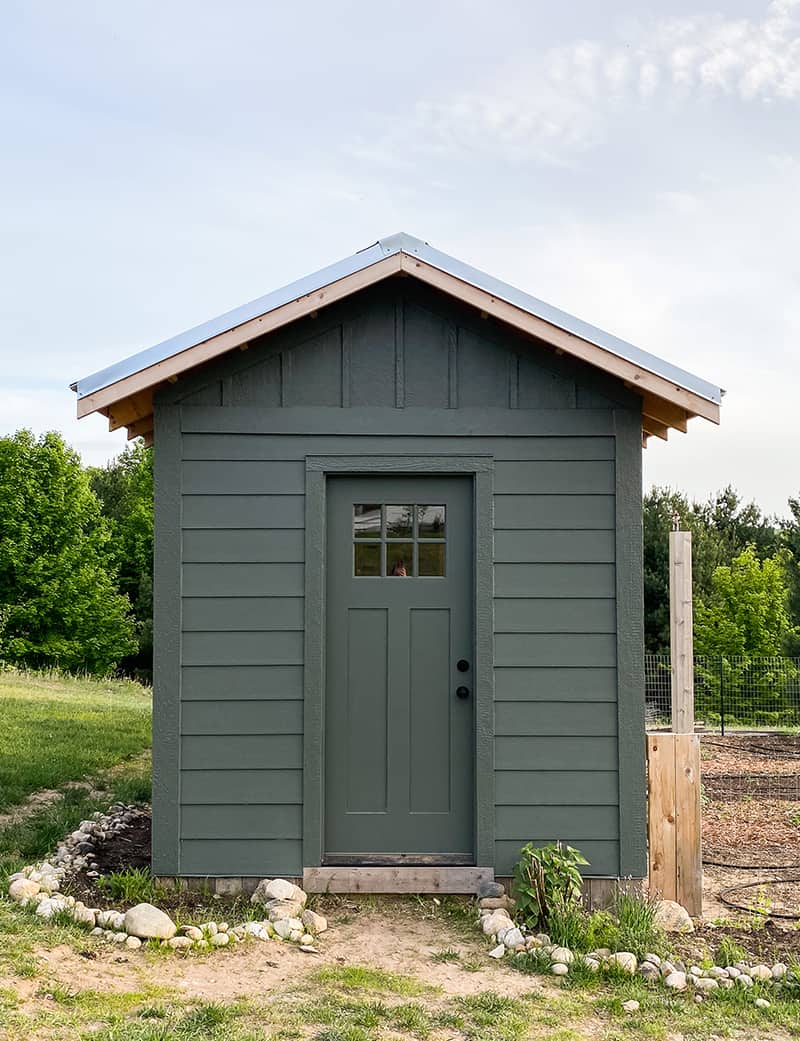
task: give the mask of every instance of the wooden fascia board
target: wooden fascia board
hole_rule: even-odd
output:
[[[401,254],[403,271],[491,315],[629,383],[641,394],[649,392],[681,408],[718,424],[720,420],[720,410],[718,405],[635,364],[554,325],[481,289],[463,281],[409,254]]]
[[[333,303],[401,271],[401,254],[394,254],[317,290],[190,348],[145,368],[78,400],[77,414],[80,418],[155,386],[196,366],[214,359],[232,349]]]

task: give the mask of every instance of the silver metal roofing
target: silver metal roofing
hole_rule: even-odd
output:
[[[254,318],[268,313],[300,297],[318,290],[344,277],[362,270],[384,258],[401,252],[418,257],[432,266],[637,365],[719,405],[724,390],[647,352],[433,248],[425,242],[404,233],[399,233],[383,239],[351,256],[114,364],[70,385],[81,398],[107,387],[154,364],[208,340]]]

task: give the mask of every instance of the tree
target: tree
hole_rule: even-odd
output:
[[[716,663],[701,664],[700,672],[716,703],[723,683],[730,713],[742,721],[757,721],[755,710],[777,710],[781,707],[787,684],[797,674],[793,664],[779,657],[788,638],[797,633],[789,613],[786,571],[789,554],[785,549],[760,562],[753,546],[749,546],[728,564],[715,568],[710,596],[695,605],[695,651],[700,656],[716,656]]]
[[[788,502],[791,518],[781,522],[780,543],[790,556],[786,561],[789,612],[796,630],[786,638],[784,645],[784,653],[794,656],[800,656],[800,498],[789,498]]]
[[[128,597],[133,607],[139,646],[135,657],[123,663],[125,667],[151,673],[153,632],[152,618],[153,602],[153,451],[139,442],[127,448],[104,468],[91,468],[87,471],[92,488],[100,501],[102,514],[108,519],[110,527],[110,550],[117,567],[117,584],[119,591]]]
[[[116,566],[109,552],[109,529],[78,458],[57,433],[46,433],[37,440],[30,431],[24,430],[0,440],[0,617],[4,623],[0,637],[0,654],[10,662],[36,667],[49,666],[100,673],[111,672],[119,660],[135,648],[134,624],[129,616],[130,601],[115,588]]]

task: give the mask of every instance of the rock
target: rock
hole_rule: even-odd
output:
[[[772,979],[772,970],[767,966],[763,964],[760,964],[753,967],[749,975],[755,980],[759,980],[763,981]]]
[[[629,952],[618,952],[611,955],[609,962],[616,965],[625,972],[632,974],[636,972],[638,965],[637,959],[633,953]]]
[[[727,977],[727,969],[717,966],[712,966],[709,970],[708,968],[706,975],[717,980]]]
[[[479,900],[487,898],[499,898],[504,896],[505,892],[505,887],[501,884],[497,882],[488,880],[480,883],[478,886],[476,895]]]
[[[535,939],[539,942],[540,946],[546,946],[550,944],[551,940],[548,934],[543,933],[539,933],[535,935]]]
[[[741,971],[738,967],[734,966],[729,966],[725,969],[729,978],[734,979],[740,975]]]
[[[75,906],[70,910],[74,921],[78,923],[87,925],[91,928],[94,928],[96,924],[96,915],[94,910],[86,907],[82,902],[76,902]]]
[[[11,883],[8,892],[10,898],[20,903],[25,903],[38,894],[42,888],[39,882],[24,878],[18,878]]]
[[[569,965],[574,961],[574,956],[573,952],[566,948],[562,947],[556,947],[552,952],[550,956],[553,963],[559,963]]]
[[[289,936],[289,940],[293,942],[299,942],[303,934],[301,929],[293,929]]]
[[[96,927],[92,929],[90,935],[98,936],[102,936],[104,934],[104,930],[100,927]]]
[[[788,969],[787,965],[783,963],[776,963],[772,968],[772,978],[775,980],[781,980],[786,977]]]
[[[664,978],[664,984],[667,988],[681,991],[685,990],[687,985],[686,974],[683,972],[674,971]]]
[[[704,993],[709,993],[718,989],[718,984],[717,980],[709,977],[702,977],[695,980],[695,989]]]
[[[114,943],[121,944],[125,944],[129,937],[127,933],[120,931],[112,934],[112,938]]]
[[[308,933],[306,933],[301,935],[299,942],[302,946],[308,946],[313,945],[314,941],[314,936]]]
[[[519,928],[514,927],[506,931],[502,941],[506,947],[516,948],[524,945],[524,938]]]
[[[198,941],[204,938],[202,930],[195,926],[190,925],[182,927],[182,933],[192,941]],[[253,924],[252,922],[247,924]]]
[[[609,948],[600,948],[595,950],[591,953],[601,961],[606,959],[610,957],[612,952]]]
[[[627,1013],[634,1013],[640,1009],[640,1003],[634,999],[630,999],[623,1002],[622,1007]]]
[[[661,900],[657,902],[654,922],[656,926],[667,932],[689,933],[694,932],[694,925],[688,911],[681,905],[674,901],[668,900]]]
[[[292,925],[290,923],[289,919],[280,919],[274,923],[274,928],[276,935],[285,940],[288,939],[293,929]]]
[[[509,927],[512,923],[508,914],[505,910],[499,909],[486,916],[481,923],[483,933],[488,936],[497,934],[501,929]]]
[[[269,920],[274,922],[289,917],[295,918],[300,916],[303,909],[302,904],[298,901],[291,901],[273,900],[263,906],[267,912]]]
[[[541,944],[536,938],[535,936],[528,936],[526,940],[526,945],[527,949],[536,949],[541,948]]]
[[[213,946],[220,947],[230,944],[230,937],[228,933],[224,932],[218,932],[210,938]]]
[[[569,970],[568,966],[562,962],[556,962],[551,965],[551,974],[558,976],[566,976]]]
[[[50,918],[59,911],[66,909],[67,905],[64,899],[60,897],[46,897],[39,902],[35,912],[38,917]]]
[[[600,970],[600,962],[597,960],[588,956],[584,956],[584,962],[585,966],[593,973],[598,973]]]
[[[748,989],[753,986],[753,980],[749,974],[742,973],[736,978],[735,982],[739,985],[746,989]]]
[[[192,938],[187,935],[173,937],[167,941],[169,946],[174,949],[188,949],[192,947],[193,942]]]
[[[766,1009],[772,1007],[769,1001],[763,998],[757,998],[754,1003],[757,1008]]]
[[[734,984],[734,980],[727,978],[719,978],[718,983],[719,987],[723,989],[729,989],[733,988]]]
[[[660,969],[652,963],[646,961],[639,964],[638,973],[648,980],[654,980],[660,977]]]
[[[220,922],[217,927],[219,932],[224,933],[228,932],[230,928],[229,923],[225,922]]]
[[[700,967],[696,965],[689,966],[689,972],[696,977],[701,977],[705,975],[704,970]]]
[[[210,937],[215,936],[218,932],[218,926],[216,922],[211,921],[201,925],[201,930]]]
[[[656,954],[652,953],[648,953],[644,955],[643,962],[649,963],[659,968],[660,968],[662,963],[660,957]]]
[[[516,905],[515,901],[506,895],[499,897],[490,897],[484,898],[479,901],[479,908],[482,910],[490,910],[505,909],[511,912]]]
[[[328,927],[327,919],[323,916],[309,909],[302,910],[301,919],[303,925],[309,933],[317,935],[326,931]]]
[[[304,953],[315,954],[319,954],[320,953],[318,949],[312,945],[301,945],[299,948],[300,951]]]
[[[284,879],[278,878],[273,880],[263,879],[258,885],[251,898],[251,902],[255,904],[266,904],[274,900],[286,901],[290,900],[305,906],[307,898],[306,893],[296,885]]]
[[[144,939],[171,939],[178,930],[175,924],[166,913],[149,903],[141,903],[126,911],[124,918],[124,928],[128,934]]]
[[[125,946],[129,949],[139,949],[142,945],[142,940],[135,936],[128,935],[125,942]]]
[[[698,993],[696,993],[693,1000],[697,1004],[702,1004],[704,1000],[704,998],[702,994]]]

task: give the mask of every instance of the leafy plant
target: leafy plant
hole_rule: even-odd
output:
[[[596,911],[589,915],[586,922],[586,950],[594,950],[600,948],[607,948],[613,951],[622,949],[620,945],[620,931],[618,923],[608,911]]]
[[[549,928],[552,915],[563,911],[570,906],[579,907],[582,897],[582,880],[579,867],[589,863],[579,850],[558,841],[543,847],[537,847],[528,842],[520,851],[520,858],[514,869],[514,892],[519,913],[528,924]]]
[[[556,902],[550,909],[548,920],[548,931],[553,944],[575,950],[585,950],[589,948],[587,941],[589,918],[579,904]]]

